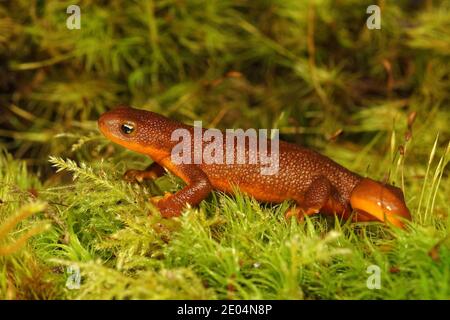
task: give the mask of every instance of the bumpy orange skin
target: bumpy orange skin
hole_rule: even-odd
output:
[[[298,207],[294,213],[298,216],[317,213],[336,214],[347,219],[354,209],[357,213],[353,219],[360,221],[380,221],[389,222],[396,226],[403,227],[402,219],[410,220],[411,218],[400,189],[365,178],[348,170],[327,157],[307,148],[281,141],[279,145],[279,171],[273,175],[263,175],[261,171],[262,165],[259,161],[254,164],[207,164],[203,162],[199,164],[175,164],[171,159],[171,150],[179,142],[171,140],[173,130],[183,128],[194,134],[194,128],[155,113],[123,106],[119,106],[113,110],[105,113],[99,118],[98,123],[101,132],[112,141],[129,149],[150,156],[155,162],[149,170],[138,173],[134,169],[127,173],[127,179],[136,174],[136,179],[154,178],[163,174],[162,166],[185,181],[187,186],[175,194],[160,200],[157,205],[164,217],[179,216],[187,204],[194,206],[206,198],[213,189],[231,193],[235,187],[261,201],[278,203],[287,200],[294,200]],[[126,134],[120,129],[124,123],[134,128],[132,133]],[[247,143],[245,147],[246,157],[251,153],[258,155],[258,150],[252,150]],[[194,142],[192,138],[190,150],[194,150]],[[203,148],[209,144],[204,142]]]

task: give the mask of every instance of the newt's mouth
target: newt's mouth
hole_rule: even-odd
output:
[[[411,220],[411,215],[405,203],[403,193],[401,189],[388,185],[383,184],[368,178],[363,178],[354,189],[350,197],[350,203],[352,208],[356,211],[357,215],[355,219],[358,221],[378,221],[392,224],[398,227],[403,228],[406,220]]]

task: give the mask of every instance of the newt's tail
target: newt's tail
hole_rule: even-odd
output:
[[[354,220],[361,221],[375,221],[388,222],[403,229],[405,220],[411,220],[411,216],[405,202],[402,190],[396,187],[378,182],[368,178],[363,178],[356,186],[351,193],[350,200],[351,207],[355,210],[357,214]]]

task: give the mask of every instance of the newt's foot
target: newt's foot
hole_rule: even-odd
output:
[[[174,216],[179,216],[181,212],[181,210],[170,205],[170,201],[167,200],[170,200],[173,196],[173,194],[169,192],[165,192],[164,196],[155,196],[150,198],[151,203],[156,206],[160,212],[162,217],[167,218],[176,217]]]
[[[286,220],[290,220],[290,218],[294,216],[295,217],[300,221],[303,220],[303,216],[300,216],[300,209],[296,207],[292,207],[288,209],[285,214],[285,218]]]
[[[150,198],[151,203],[157,206],[160,201],[166,200],[173,195],[173,194],[169,192],[165,192],[163,196],[154,196]]]
[[[142,170],[137,170],[131,169],[126,171],[123,177],[125,181],[132,183],[133,182],[137,182],[141,183],[145,180],[152,179],[156,179],[158,176],[154,172]]]
[[[304,220],[305,215],[306,215],[310,216],[319,213],[319,210],[321,209],[314,208],[310,208],[304,209],[300,207],[294,207],[289,209],[288,209],[286,213],[285,212],[285,217],[288,221],[292,216],[296,217],[299,222],[305,221]]]

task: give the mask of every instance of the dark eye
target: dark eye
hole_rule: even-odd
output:
[[[127,123],[121,125],[121,131],[125,134],[130,134],[135,130],[134,125]]]

